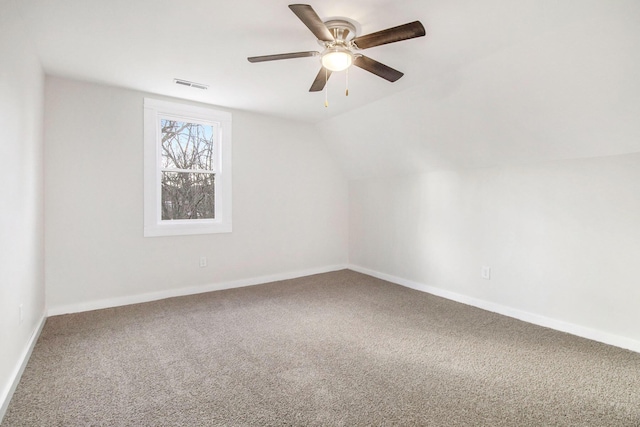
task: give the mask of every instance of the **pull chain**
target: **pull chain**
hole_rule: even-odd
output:
[[[345,96],[349,96],[349,91],[348,87],[349,79],[349,70],[347,67],[346,72],[346,85]]]
[[[328,106],[328,84],[327,86],[328,80],[328,73],[326,67],[325,70],[325,108],[329,107]]]

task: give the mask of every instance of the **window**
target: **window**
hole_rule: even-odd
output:
[[[183,104],[144,98],[144,236],[161,236],[231,232],[231,113]]]

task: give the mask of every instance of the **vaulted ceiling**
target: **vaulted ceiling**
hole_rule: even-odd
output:
[[[19,0],[18,4],[47,74],[124,87],[313,123],[342,163],[349,178],[362,178],[374,175],[417,172],[454,167],[478,167],[567,158],[608,155],[640,151],[640,4],[635,0],[379,0],[321,1],[311,4],[321,18],[346,17],[357,22],[361,35],[419,19],[425,25],[428,36],[368,49],[365,54],[406,74],[393,84],[355,67],[349,73],[349,97],[344,97],[345,73],[334,73],[328,84],[329,108],[324,108],[324,93],[307,92],[320,66],[316,57],[251,64],[245,59],[250,56],[321,49],[313,35],[289,9],[287,1],[121,0],[102,1],[72,0]],[[206,91],[174,85],[174,77],[210,85]]]

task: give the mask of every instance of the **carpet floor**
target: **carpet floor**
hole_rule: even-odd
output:
[[[404,426],[640,426],[640,354],[554,331],[406,288],[351,271],[342,271],[261,285],[102,310],[48,318],[1,426]]]

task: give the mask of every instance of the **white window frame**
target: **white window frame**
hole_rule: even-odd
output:
[[[144,103],[144,237],[224,233],[232,231],[231,164],[231,132],[232,118],[231,113],[213,109],[178,103],[145,98]],[[161,160],[162,156],[161,145],[161,122],[162,118],[213,125],[218,129],[217,145],[214,149],[215,158],[215,214],[213,219],[196,219],[162,220],[161,199]]]

